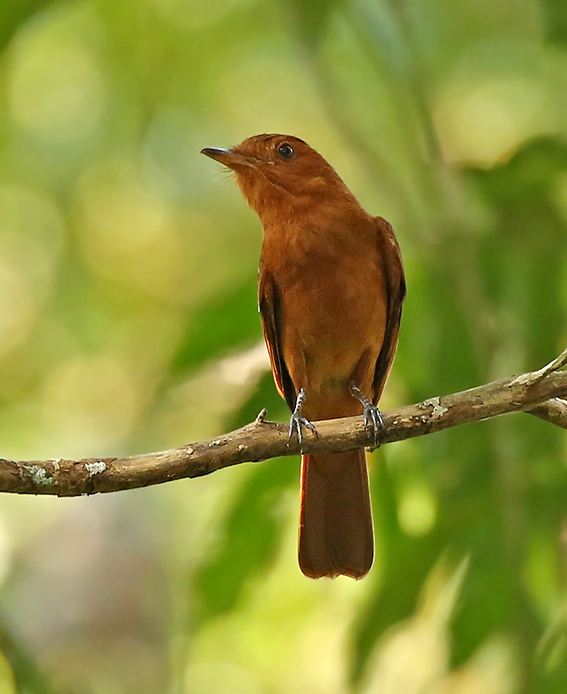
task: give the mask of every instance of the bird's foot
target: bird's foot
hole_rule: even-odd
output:
[[[380,430],[384,428],[384,420],[381,412],[379,408],[371,403],[364,395],[356,385],[350,384],[350,393],[363,405],[364,424],[366,429],[372,429],[373,435],[373,450],[380,446],[379,436]]]
[[[304,427],[311,431],[316,437],[318,435],[316,428],[309,420],[302,416],[302,407],[306,397],[305,391],[302,387],[297,397],[294,410],[290,418],[289,429],[289,439],[288,446],[292,438],[295,431],[301,451],[303,440],[302,427]]]

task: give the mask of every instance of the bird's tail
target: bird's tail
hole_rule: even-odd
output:
[[[364,449],[339,453],[302,455],[301,488],[301,509],[299,539],[299,564],[304,574],[312,578],[333,577],[342,574],[358,579],[363,577],[370,570],[373,559],[373,530],[367,468]]]

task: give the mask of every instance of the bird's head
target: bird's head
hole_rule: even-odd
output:
[[[268,211],[279,210],[296,211],[311,205],[322,207],[332,201],[341,201],[352,203],[354,197],[328,162],[317,152],[301,139],[293,136],[277,134],[261,134],[249,138],[231,149],[205,148],[201,152],[223,164],[234,172],[239,186],[248,203],[263,219]]]

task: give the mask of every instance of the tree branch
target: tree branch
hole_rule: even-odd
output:
[[[526,411],[530,414],[545,420],[562,428],[567,429],[567,401],[559,398],[556,398],[542,403]]]
[[[78,460],[17,461],[0,459],[0,492],[76,496],[138,488],[184,478],[199,477],[233,465],[300,453],[296,439],[288,441],[288,425],[264,421],[262,411],[256,421],[240,429],[208,441],[189,444],[176,449],[122,458],[94,458]],[[385,427],[380,438],[383,444],[437,432],[447,428],[512,412],[525,411],[567,429],[567,404],[560,398],[567,398],[567,372],[555,371],[567,362],[567,350],[559,358],[542,369],[442,397],[434,397],[417,404],[404,407],[384,414]],[[372,445],[373,434],[365,429],[363,417],[347,418],[317,422],[318,437],[306,431],[303,452],[321,452],[340,451]]]

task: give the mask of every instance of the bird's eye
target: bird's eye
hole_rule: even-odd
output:
[[[290,160],[294,155],[294,149],[287,143],[283,143],[278,147],[277,152],[280,157],[285,160]]]

